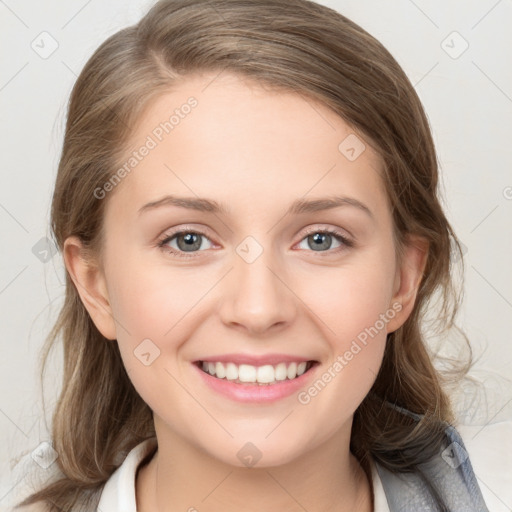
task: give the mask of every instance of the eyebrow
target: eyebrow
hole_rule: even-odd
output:
[[[331,209],[344,206],[352,206],[364,212],[374,220],[374,215],[368,207],[357,199],[343,196],[334,196],[330,197],[310,200],[300,199],[293,202],[288,209],[285,215],[309,213]],[[229,215],[226,207],[213,200],[204,198],[190,197],[180,197],[171,195],[167,195],[162,198],[143,205],[138,211],[139,215],[145,212],[166,206],[175,206],[208,213]]]

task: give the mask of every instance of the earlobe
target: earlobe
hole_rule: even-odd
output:
[[[400,311],[388,324],[388,333],[396,330],[403,325],[413,310],[415,303],[418,290],[422,279],[428,256],[428,241],[422,237],[409,234],[403,252],[401,264],[397,270],[394,293],[390,306],[398,303],[402,305]]]
[[[67,270],[77,290],[82,302],[87,310],[93,322],[104,337],[112,340],[116,339],[116,335],[115,324],[109,300],[105,279],[103,273],[98,265],[86,257],[83,248],[83,243],[77,236],[71,236],[66,239],[64,243],[63,254],[64,262]]]

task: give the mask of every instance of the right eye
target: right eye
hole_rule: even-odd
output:
[[[171,234],[166,233],[165,238],[158,242],[158,246],[168,253],[174,254],[180,257],[194,257],[183,253],[189,253],[202,252],[204,249],[204,240],[209,240],[206,235],[200,232],[191,230],[182,230]],[[170,245],[174,242],[174,246]]]

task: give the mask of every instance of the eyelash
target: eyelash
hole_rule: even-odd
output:
[[[192,229],[183,229],[181,230],[170,234],[166,234],[165,237],[158,242],[158,247],[164,251],[178,256],[182,258],[191,258],[203,251],[199,251],[191,252],[188,254],[182,251],[178,251],[172,248],[166,247],[166,244],[179,235],[190,234],[190,233],[202,236],[208,239],[208,236],[200,230]],[[300,241],[301,242],[310,235],[318,233],[331,235],[344,245],[335,249],[331,249],[326,251],[308,251],[310,252],[327,253],[327,255],[331,255],[347,248],[353,247],[354,243],[350,240],[341,232],[333,228],[323,229],[313,228],[308,230]]]

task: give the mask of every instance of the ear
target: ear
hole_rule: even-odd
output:
[[[396,272],[394,286],[394,292],[390,307],[396,310],[398,309],[397,305],[400,304],[401,308],[392,320],[388,321],[387,328],[388,333],[393,332],[403,325],[413,310],[415,303],[417,294],[423,275],[427,260],[429,244],[425,238],[415,235],[409,235],[406,240],[401,263]]]
[[[82,302],[87,310],[93,322],[104,337],[113,340],[117,338],[116,334],[115,323],[109,301],[105,278],[103,273],[97,262],[86,256],[82,241],[76,236],[71,236],[66,239],[64,243],[63,252],[64,263],[77,290]]]

